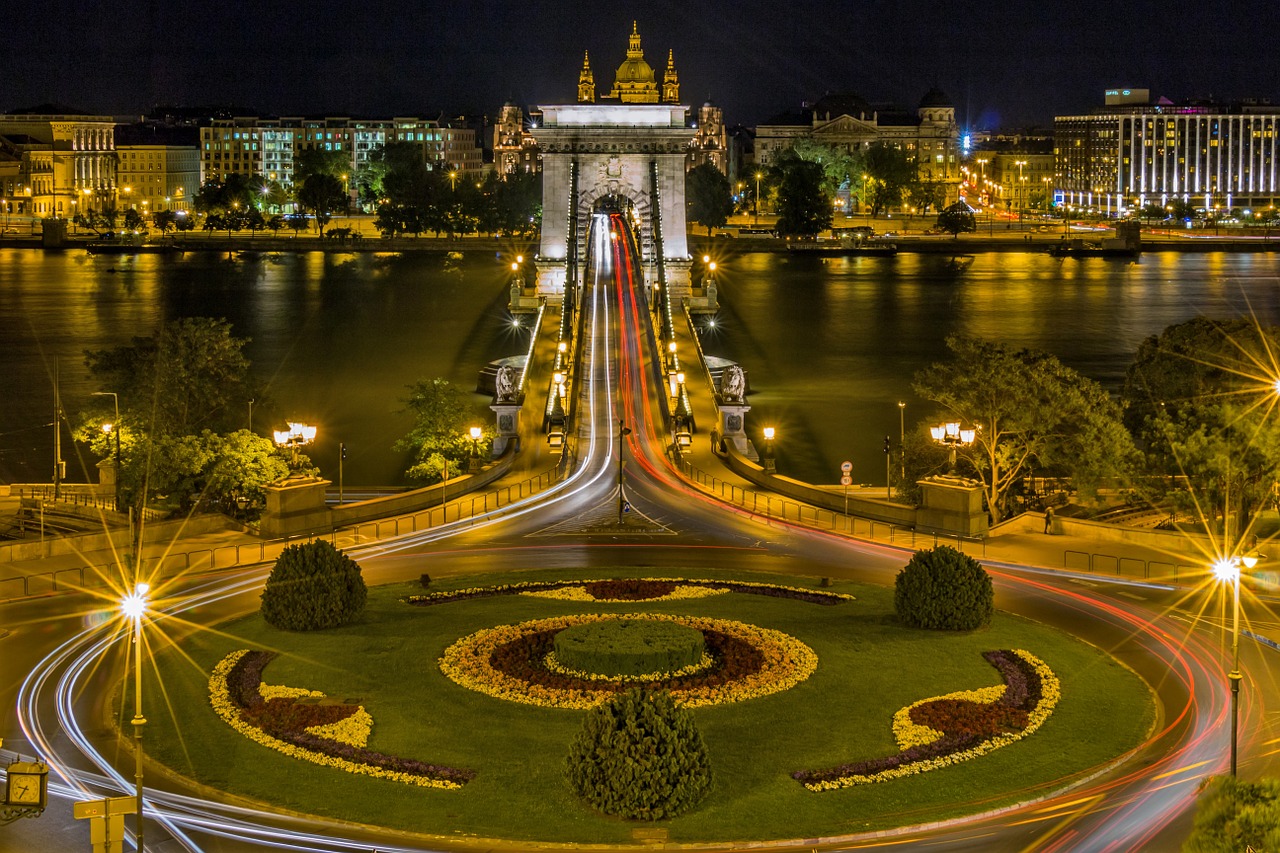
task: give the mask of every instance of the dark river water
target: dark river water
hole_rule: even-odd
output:
[[[73,420],[97,388],[84,367],[83,350],[114,346],[153,332],[166,320],[188,316],[225,317],[249,344],[246,350],[271,399],[255,405],[254,426],[260,433],[291,418],[317,424],[321,435],[309,453],[330,477],[336,473],[337,442],[348,445],[347,485],[398,485],[405,459],[390,447],[410,426],[398,403],[408,383],[440,375],[470,390],[486,361],[526,351],[529,333],[511,328],[503,266],[493,256],[297,255],[243,259],[204,253],[126,258],[0,249],[0,482],[48,482],[53,468],[53,375],[57,364],[64,408]],[[853,461],[855,482],[883,483],[883,436],[899,437],[899,400],[904,400],[907,429],[931,412],[909,390],[914,372],[946,355],[943,338],[956,331],[1047,350],[1114,391],[1141,339],[1196,314],[1228,318],[1253,312],[1265,323],[1280,323],[1280,255],[1146,254],[1138,264],[1105,259],[1057,260],[1038,254],[990,254],[958,259],[903,254],[893,258],[796,258],[765,253],[724,258],[718,272],[722,311],[704,341],[707,353],[740,361],[749,373],[752,390],[748,431],[775,424],[780,473],[816,482],[837,482],[841,460]],[[83,480],[74,451],[64,446],[71,480]]]

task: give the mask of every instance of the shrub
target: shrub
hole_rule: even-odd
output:
[[[711,788],[711,770],[706,748],[689,711],[677,706],[668,691],[647,692],[634,688],[589,711],[582,727],[571,748],[567,763],[568,782],[575,792],[604,814],[637,820],[656,820],[676,817],[699,803]]]
[[[367,590],[358,564],[326,541],[317,541],[286,547],[278,558],[264,586],[260,611],[267,624],[286,630],[303,631],[336,627],[348,623],[360,615],[366,602]]]
[[[705,648],[704,635],[697,629],[665,620],[610,619],[573,626],[557,633],[554,639],[555,656],[561,665],[573,671],[616,676],[632,676],[675,672],[700,662]]]
[[[903,622],[916,627],[946,630],[972,630],[989,623],[994,609],[994,591],[989,575],[973,558],[947,546],[940,546],[930,550],[918,551],[896,577],[894,599],[896,613]]]
[[[1229,776],[1207,777],[1201,785],[1193,831],[1182,848],[1185,853],[1229,853],[1247,850],[1275,850],[1280,842],[1280,780],[1265,778],[1253,783]]]

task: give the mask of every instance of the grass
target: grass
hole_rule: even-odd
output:
[[[675,820],[661,822],[672,842],[727,841],[832,836],[942,819],[1010,804],[1056,789],[1063,779],[1081,776],[1139,744],[1153,723],[1155,702],[1139,677],[1092,647],[1040,624],[998,613],[987,630],[956,634],[902,628],[892,616],[892,589],[837,581],[832,591],[851,593],[858,599],[829,607],[738,593],[667,603],[592,604],[513,596],[415,608],[399,600],[420,590],[415,584],[373,588],[360,622],[312,634],[274,630],[255,615],[236,620],[156,655],[160,684],[148,684],[147,754],[182,774],[221,790],[302,812],[417,832],[555,842],[628,843],[635,825],[597,814],[571,794],[563,778],[563,761],[585,713],[506,702],[461,688],[441,675],[435,661],[454,640],[481,628],[560,614],[652,611],[724,617],[779,630],[804,641],[819,655],[819,669],[805,683],[773,696],[693,711],[712,758],[713,790],[700,806]],[[1049,664],[1062,681],[1062,701],[1041,730],[1028,738],[970,762],[912,777],[831,792],[810,793],[787,774],[897,752],[890,725],[894,711],[919,699],[1000,682],[980,653],[995,648],[1025,648]],[[358,698],[375,719],[370,749],[479,771],[476,779],[459,791],[432,790],[349,774],[289,758],[241,737],[216,717],[207,700],[208,673],[219,659],[238,648],[272,649],[282,653],[264,672],[265,682],[321,690],[333,698]],[[563,577],[563,573],[524,572],[517,576],[448,579],[433,590]],[[799,585],[795,577],[697,571],[688,576],[735,578]],[[579,577],[613,577],[603,571]]]

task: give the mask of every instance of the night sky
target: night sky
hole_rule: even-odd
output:
[[[1123,0],[1084,2],[873,0],[704,3],[664,0],[628,6],[556,0],[424,2],[277,2],[273,0],[130,0],[123,2],[18,0],[4,5],[4,45],[0,50],[0,111],[52,102],[103,114],[141,114],[157,104],[246,106],[265,114],[402,115],[495,111],[507,98],[523,104],[572,102],[583,50],[590,50],[598,90],[607,91],[624,56],[632,18],[638,21],[646,59],[661,76],[668,49],[674,49],[683,102],[697,105],[709,97],[724,108],[728,124],[754,124],[830,91],[851,90],[871,101],[910,107],[934,84],[951,96],[964,128],[1017,127],[1098,106],[1107,86],[1150,88],[1153,97],[1269,98],[1280,103],[1280,59],[1275,48],[1276,7],[1271,3]]]

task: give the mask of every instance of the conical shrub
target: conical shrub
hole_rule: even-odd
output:
[[[975,559],[949,546],[939,546],[933,549],[917,551],[896,577],[894,599],[896,613],[903,622],[914,627],[942,630],[972,630],[989,623],[994,611],[994,589],[989,575]]]
[[[358,563],[326,541],[318,540],[303,544],[289,546],[282,551],[267,580],[261,598],[260,613],[268,624],[285,630],[304,631],[336,627],[347,623],[359,616],[365,606],[367,591]]]
[[[689,711],[676,705],[668,691],[647,692],[634,688],[589,711],[582,727],[571,748],[567,761],[567,777],[572,790],[603,813],[635,820],[657,820],[671,818],[690,810],[705,797],[711,787],[712,775],[706,747]]]

